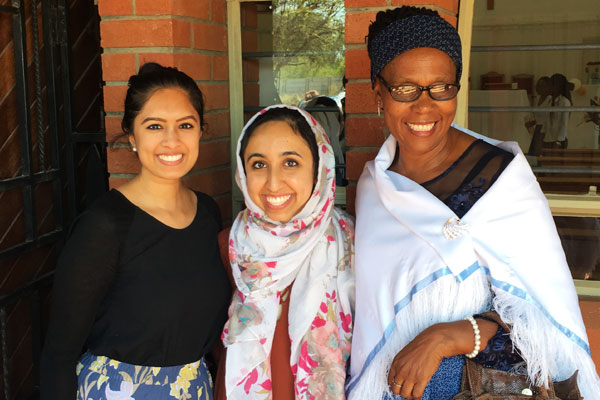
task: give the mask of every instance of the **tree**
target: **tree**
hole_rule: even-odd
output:
[[[343,71],[344,61],[344,18],[345,8],[343,0],[273,0],[273,48],[275,53],[274,62],[275,77],[279,78],[283,67],[294,67],[288,69],[293,75],[316,76],[315,72],[321,69],[332,71]]]

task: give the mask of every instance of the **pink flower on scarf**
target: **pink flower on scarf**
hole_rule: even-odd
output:
[[[327,363],[328,364],[336,364],[342,362],[342,354],[339,350],[340,344],[338,329],[337,324],[331,321],[327,321],[325,325],[312,331],[312,334],[314,338],[314,343],[310,346],[318,352],[319,358],[319,364]]]
[[[352,318],[351,314],[345,314],[341,311],[339,314],[341,322],[342,322],[342,329],[346,332],[350,333],[351,332]]]
[[[266,263],[262,262],[253,262],[247,263],[240,264],[242,276],[243,276],[245,281],[250,281],[259,279],[271,276],[271,272],[268,270],[274,267],[273,263],[269,262]]]
[[[318,328],[324,325],[327,322],[318,315],[314,318],[314,319],[312,323],[311,328],[312,329]]]
[[[268,379],[259,385],[264,389],[270,391],[272,390],[272,383],[270,379]]]
[[[239,384],[238,382],[238,386],[244,383],[244,390],[246,394],[249,394],[250,389],[252,385],[256,383],[258,378],[258,373],[256,368],[255,367]]]
[[[235,261],[236,257],[236,251],[235,253],[234,243],[233,239],[230,239],[229,244],[229,260],[231,261]]]
[[[312,359],[308,352],[308,346],[307,342],[304,342],[301,347],[301,353],[298,362],[298,367],[303,370],[310,375],[312,374],[311,369],[317,367],[319,363]]]
[[[325,314],[327,314],[328,308],[326,303],[324,302],[322,302],[320,306],[320,310]]]

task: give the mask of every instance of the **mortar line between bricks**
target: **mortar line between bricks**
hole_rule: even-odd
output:
[[[348,83],[354,83],[358,84],[363,83],[369,83],[370,85],[371,81],[370,78],[349,78],[348,81]]]
[[[169,14],[154,14],[152,15],[133,15],[113,16],[115,15],[107,16],[101,16],[101,22],[124,21],[137,21],[160,20],[175,20],[183,22],[196,23],[200,23],[217,26],[226,27],[226,25],[220,22],[194,17],[185,16]]]
[[[219,108],[221,109],[217,109],[205,110],[205,114],[216,115],[221,114],[225,114],[229,113],[229,108]],[[105,113],[105,117],[121,118],[123,117],[124,113],[123,111],[106,111]]]
[[[230,141],[230,137],[228,136],[222,136],[220,137],[215,137],[211,138],[203,139],[200,140],[200,145],[204,144],[204,143],[208,144],[224,142]],[[116,149],[130,149],[130,144],[127,142],[122,142],[118,141],[120,142],[115,142],[111,147],[111,148]]]
[[[368,152],[379,151],[380,147],[381,146],[352,146],[347,148],[350,150],[358,152]]]
[[[367,118],[371,119],[372,118],[382,118],[377,115],[378,114],[372,113],[347,113],[346,117],[350,120],[354,119],[358,119],[358,118],[362,119]]]
[[[105,85],[106,87],[115,86],[127,86],[128,82],[129,81],[105,81]]]
[[[121,179],[133,178],[137,176],[137,174],[127,173],[110,173],[110,177],[113,178],[118,178],[116,179],[123,178]]]
[[[201,146],[204,143],[214,143],[230,141],[230,137],[226,136],[220,136],[222,137],[217,137],[205,139],[201,139],[200,142]]]
[[[194,54],[227,56],[227,51],[220,51],[204,49],[195,49],[183,46],[149,46],[147,47],[107,47],[103,48],[104,52],[103,54],[129,54],[133,53],[146,54],[150,53],[151,54],[155,53],[164,54]]]
[[[198,85],[207,86],[211,86],[224,85],[228,83],[228,81],[214,81],[208,80],[204,81],[200,80],[196,80],[195,83]],[[128,81],[105,81],[105,87],[122,87],[127,86]]]
[[[221,164],[201,169],[191,171],[182,178],[187,178],[200,175],[207,173],[225,171],[230,168],[229,162],[228,164]],[[111,172],[110,175],[111,178],[134,178],[139,174],[133,173],[125,173]]]
[[[208,173],[223,171],[227,170],[225,169],[230,169],[230,164],[228,163],[226,164],[221,164],[197,170],[191,171],[187,174],[186,173],[185,177],[191,177]]]
[[[367,50],[367,44],[365,43],[356,43],[352,42],[354,43],[345,43],[345,47],[346,45],[345,51],[352,50]]]
[[[223,81],[205,80],[195,80],[195,83],[199,85],[209,86],[213,86],[226,84],[229,82],[224,80]],[[109,81],[105,81],[105,86],[109,87],[114,86],[127,86],[128,82],[129,81],[122,80],[124,81],[111,80]]]
[[[362,7],[346,8],[346,15],[350,14],[354,14],[372,12],[384,11],[400,7],[400,5],[390,5],[386,6]],[[454,13],[444,8],[434,4],[419,4],[418,7],[424,7],[435,10],[441,13],[452,16],[457,16],[457,13]]]

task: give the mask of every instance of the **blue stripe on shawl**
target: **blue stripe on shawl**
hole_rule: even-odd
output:
[[[537,309],[541,311],[546,318],[560,331],[573,342],[583,349],[591,356],[589,345],[581,338],[572,331],[554,319],[548,311],[525,291],[506,282],[498,280],[492,277],[490,271],[487,267],[481,267],[490,278],[491,284],[496,287],[514,296],[522,299],[534,305]]]
[[[464,281],[477,270],[482,269],[489,276],[492,285],[508,293],[531,303],[543,313],[549,321],[567,337],[590,354],[590,349],[588,344],[573,332],[566,327],[557,322],[549,313],[524,290],[506,282],[498,280],[492,277],[489,268],[480,266],[477,261],[457,275],[456,278],[460,283]],[[396,315],[411,302],[414,295],[439,279],[452,273],[447,266],[434,272],[415,284],[408,294],[394,305],[394,311]],[[383,347],[393,332],[396,326],[394,318],[384,331],[382,339],[377,343],[366,359],[359,375],[348,384],[346,390],[348,395],[360,380],[372,361]]]

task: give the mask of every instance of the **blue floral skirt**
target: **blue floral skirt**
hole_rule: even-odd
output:
[[[89,353],[84,354],[77,365],[78,387],[77,400],[165,400],[169,399],[188,400],[213,400],[213,386],[210,374],[203,359],[186,365],[166,367],[159,367],[139,366],[117,361],[103,356],[96,356]]]

